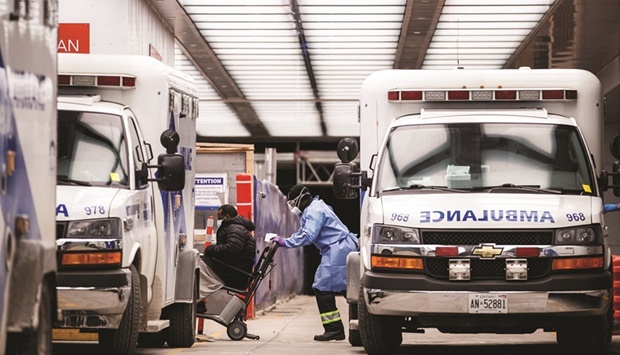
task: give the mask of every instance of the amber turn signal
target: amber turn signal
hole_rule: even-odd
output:
[[[587,269],[602,268],[604,264],[603,259],[600,255],[599,257],[572,258],[558,258],[553,260],[552,267],[553,270],[566,270]]]
[[[64,266],[93,265],[108,265],[121,264],[122,258],[121,251],[115,251],[113,252],[90,252],[68,253],[63,254],[61,264]]]
[[[373,255],[371,258],[371,266],[374,268],[405,269],[414,270],[423,270],[423,262],[421,258],[401,257],[393,256]]]

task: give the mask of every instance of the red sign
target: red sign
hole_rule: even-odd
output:
[[[58,25],[58,45],[57,49],[58,53],[90,53],[90,23],[62,23]]]

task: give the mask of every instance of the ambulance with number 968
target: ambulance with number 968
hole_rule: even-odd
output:
[[[613,314],[607,226],[603,217],[603,192],[608,188],[608,174],[603,169],[603,122],[604,104],[599,80],[589,72],[573,69],[540,70],[524,68],[500,70],[391,70],[372,73],[362,84],[360,103],[361,146],[349,137],[340,142],[337,152],[342,162],[335,166],[334,191],[338,198],[356,198],[361,190],[360,251],[349,256],[347,263],[347,297],[351,312],[349,341],[354,345],[362,345],[369,354],[393,354],[402,342],[402,333],[434,328],[445,333],[531,333],[539,329],[556,332],[558,341],[564,348],[583,353],[602,353],[610,346]],[[620,157],[619,144],[613,144],[613,154]],[[360,165],[352,162],[360,151]]]

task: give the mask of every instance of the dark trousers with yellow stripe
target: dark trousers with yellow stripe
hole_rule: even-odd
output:
[[[325,332],[332,332],[342,330],[344,330],[344,328],[340,314],[340,313],[336,306],[336,293],[327,291],[327,292],[314,289],[314,291],[319,311],[321,319]]]

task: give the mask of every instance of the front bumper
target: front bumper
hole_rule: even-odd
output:
[[[59,272],[58,277],[58,284],[57,288],[58,306],[62,311],[62,315],[56,327],[65,328],[83,328],[100,329],[105,328],[114,329],[118,328],[130,296],[131,288],[131,273],[129,269],[116,269],[118,270],[95,271],[81,271]]]
[[[378,315],[407,316],[434,315],[469,315],[469,294],[484,293],[506,294],[508,304],[508,314],[577,316],[594,316],[603,315],[607,312],[610,301],[611,275],[607,272],[572,275],[556,275],[541,280],[522,282],[488,281],[472,282],[453,282],[431,279],[421,275],[384,274],[367,272],[364,277],[364,297],[370,313]]]

